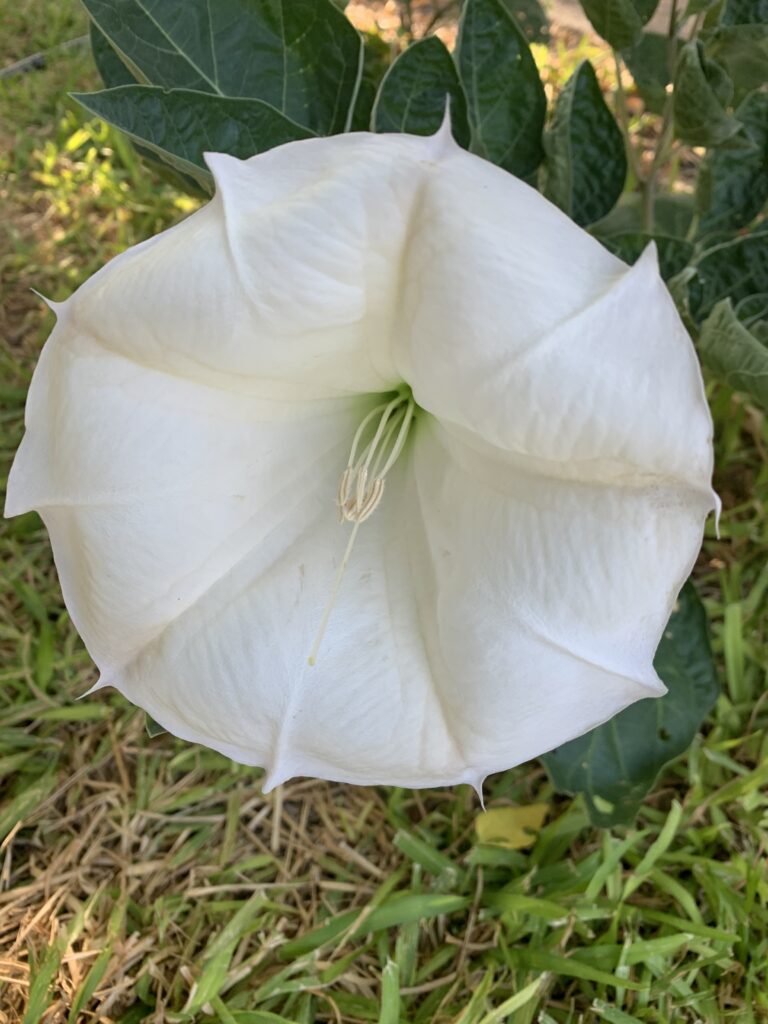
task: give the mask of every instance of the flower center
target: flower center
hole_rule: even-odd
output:
[[[372,515],[382,499],[386,475],[393,467],[405,445],[416,407],[412,394],[410,390],[399,392],[395,398],[376,407],[362,420],[354,436],[346,468],[342,474],[337,498],[341,519],[354,524],[327,603],[308,661],[310,666],[315,666],[320,646],[347,567],[360,525]]]

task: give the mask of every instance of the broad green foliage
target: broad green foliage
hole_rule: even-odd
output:
[[[138,84],[139,80],[129,69],[119,56],[104,34],[92,21],[90,27],[90,42],[94,61],[105,86],[111,88],[126,85]]]
[[[543,43],[549,39],[549,29],[547,15],[538,0],[503,0],[504,5],[522,30],[529,41]]]
[[[640,37],[643,26],[652,16],[658,0],[582,0],[582,5],[595,30],[613,47],[620,50],[634,45]]]
[[[706,34],[706,45],[709,56],[725,69],[733,84],[734,92],[734,102],[738,103],[752,90],[759,88],[768,80],[768,25],[743,25],[721,26]]]
[[[733,84],[724,69],[706,56],[702,44],[696,40],[683,46],[680,53],[674,83],[674,112],[676,132],[681,140],[692,145],[717,146],[731,139],[740,130],[741,122],[727,111],[733,95]]]
[[[149,737],[152,738],[166,733],[166,730],[148,715],[145,718],[145,725],[146,731]]]
[[[366,33],[363,37],[363,67],[355,104],[351,125],[351,131],[371,131],[371,120],[373,107],[379,86],[392,60],[391,49],[381,37],[373,33]]]
[[[287,142],[310,137],[312,133],[286,118],[271,106],[258,100],[223,97],[187,89],[164,89],[150,86],[134,85],[119,87],[92,94],[75,94],[75,98],[93,113],[109,121],[137,141],[166,158],[178,170],[191,176],[203,187],[209,187],[212,181],[203,161],[203,153],[207,151],[226,152],[237,157],[246,157]]]
[[[597,221],[608,213],[621,195],[626,177],[627,165],[622,135],[611,112],[606,105],[594,71],[590,63],[585,60],[576,70],[562,92],[556,105],[552,126],[546,137],[547,167],[545,194],[579,224],[586,225]]]
[[[655,661],[656,670],[668,687],[668,693],[660,699],[639,701],[602,726],[546,755],[543,759],[558,789],[584,795],[592,822],[605,826],[632,821],[642,800],[653,784],[662,765],[685,751],[719,694],[719,683],[712,663],[705,611],[691,584],[687,584],[683,590],[658,650]]]
[[[695,276],[689,289],[691,314],[697,322],[703,320],[718,302],[729,297],[735,304],[754,295],[768,292],[768,231],[739,237],[716,246],[704,252],[695,265]]]
[[[460,77],[467,95],[473,151],[521,177],[525,177],[535,171],[543,156],[542,134],[546,110],[546,99],[536,66],[524,36],[500,0],[466,0],[461,23],[457,54]]]
[[[634,45],[623,51],[622,55],[635,81],[646,107],[656,113],[662,113],[668,95],[667,87],[671,81],[672,74],[670,64],[670,47],[675,54],[679,48],[675,43],[671,43],[667,36],[652,32],[644,32]]]
[[[374,104],[371,127],[378,132],[403,132],[426,135],[435,133],[439,129],[449,101],[453,133],[459,144],[468,147],[470,140],[465,98],[454,62],[446,48],[437,37],[430,37],[412,45],[395,60],[384,77]]]
[[[763,24],[768,23],[768,0],[726,0],[722,17],[722,21],[725,25],[748,24]]]
[[[702,165],[697,183],[696,202],[700,217],[699,232],[705,234],[712,231],[738,229],[750,223],[760,212],[768,200],[768,92],[757,92],[747,97],[737,110],[737,115],[744,127],[744,132],[752,144],[751,149],[739,150],[721,149],[710,152]]]
[[[768,407],[768,325],[766,296],[761,296],[762,308],[751,318],[744,316],[748,309],[740,302],[735,310],[729,297],[717,303],[702,326],[700,348],[703,359],[733,387],[746,392],[764,407]]]
[[[205,0],[187,0],[182,4],[169,4],[161,0],[87,0],[85,5],[94,22],[108,38],[139,81],[160,86],[201,91],[223,97],[258,98],[305,127],[322,134],[339,132],[348,127],[359,78],[362,58],[362,41],[343,14],[327,0],[219,0],[212,4]]]
[[[685,194],[666,195],[662,194],[655,197],[653,207],[654,233],[677,238],[686,238],[691,228],[694,211],[692,198]],[[614,235],[643,232],[644,205],[640,194],[625,192],[611,213],[590,228],[591,233],[602,239]]]

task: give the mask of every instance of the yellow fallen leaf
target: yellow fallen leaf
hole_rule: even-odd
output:
[[[535,841],[537,832],[541,829],[549,809],[549,804],[540,803],[526,806],[492,808],[479,814],[475,823],[478,840],[482,843],[500,845],[510,849],[521,849],[532,845]]]

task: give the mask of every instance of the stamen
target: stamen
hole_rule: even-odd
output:
[[[353,523],[353,528],[343,557],[308,660],[311,667],[315,665],[320,646],[347,567],[360,525],[372,515],[383,497],[385,478],[396,462],[405,445],[414,414],[415,404],[412,395],[400,394],[389,402],[377,406],[363,419],[354,436],[347,465],[341,477],[337,499],[341,520]],[[373,436],[358,456],[358,450],[368,427],[378,416],[378,424]]]

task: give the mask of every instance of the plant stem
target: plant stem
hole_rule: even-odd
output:
[[[630,123],[625,90],[622,81],[622,69],[620,57],[617,51],[613,50],[616,79],[615,102],[616,114],[620,128],[624,137],[628,163],[633,175],[637,181],[641,182],[642,178],[638,156],[633,145],[630,133]]]
[[[667,160],[672,150],[674,142],[673,95],[670,89],[665,102],[660,133],[656,143],[649,171],[641,185],[643,202],[642,206],[643,216],[643,231],[648,234],[652,234],[655,226],[655,206],[658,172]],[[669,19],[667,57],[670,80],[674,79],[674,73],[677,57],[677,0],[672,0]]]

